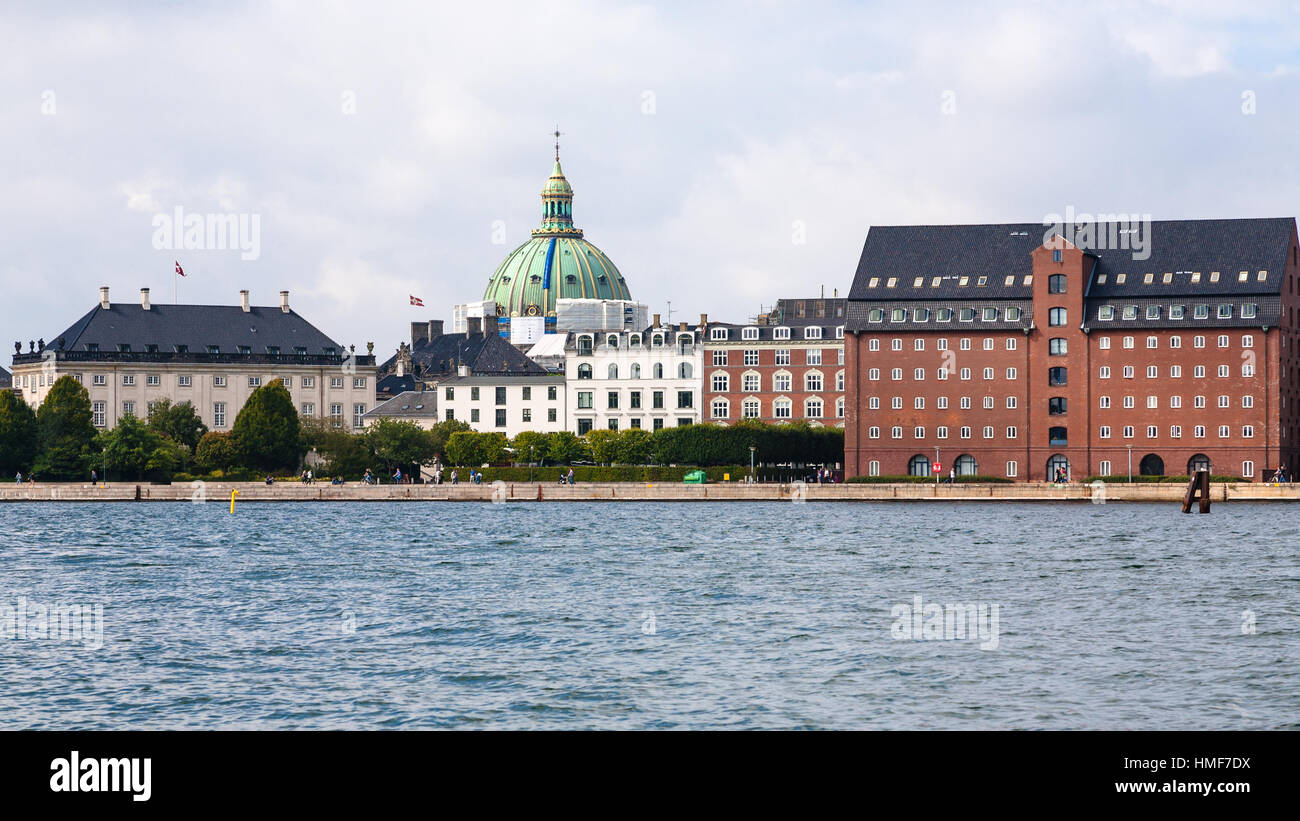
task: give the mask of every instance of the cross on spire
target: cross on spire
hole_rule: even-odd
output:
[[[562,136],[562,132],[559,131],[557,123],[556,129],[553,133],[555,140],[555,158],[558,163],[559,157],[559,137]]]

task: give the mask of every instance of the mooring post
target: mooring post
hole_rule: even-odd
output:
[[[1209,513],[1211,504],[1210,493],[1210,483],[1208,471],[1202,469],[1196,471],[1190,479],[1181,511],[1189,514],[1193,501],[1198,501],[1198,512],[1202,514]]]

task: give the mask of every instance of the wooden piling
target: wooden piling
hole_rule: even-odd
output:
[[[1202,514],[1209,513],[1211,508],[1209,471],[1204,470],[1198,470],[1191,476],[1185,495],[1182,508],[1182,513],[1190,513],[1193,501],[1198,502],[1198,512]]]

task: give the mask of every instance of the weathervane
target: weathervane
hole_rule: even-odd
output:
[[[559,137],[563,135],[558,129],[558,123],[556,129],[553,133],[555,140],[555,158],[558,163],[559,160]]]

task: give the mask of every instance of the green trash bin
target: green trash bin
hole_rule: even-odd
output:
[[[687,484],[704,484],[706,481],[706,473],[702,470],[696,470],[686,474],[683,481]]]

